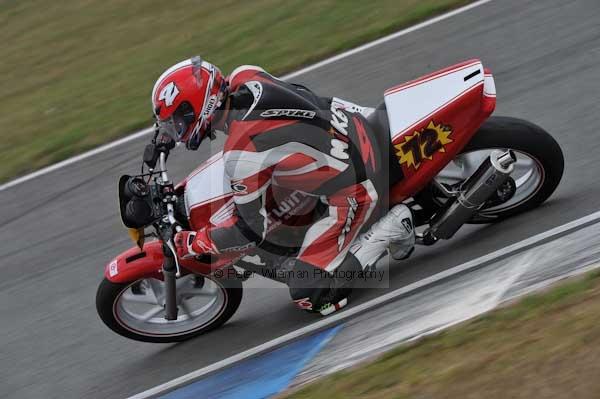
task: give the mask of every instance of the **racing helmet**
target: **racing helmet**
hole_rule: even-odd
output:
[[[227,90],[227,84],[224,77],[216,66],[202,60],[199,56],[196,56],[176,64],[166,70],[157,80],[152,90],[152,105],[159,131],[169,134],[174,140],[185,143],[187,149],[196,150],[204,138],[211,133],[211,123],[215,110],[219,108],[226,96]]]

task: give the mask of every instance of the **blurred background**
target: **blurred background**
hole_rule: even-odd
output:
[[[0,181],[31,171],[151,124],[150,93],[155,80],[168,66],[197,54],[229,73],[238,65],[249,64],[260,65],[273,74],[281,74],[321,58],[391,32],[427,16],[468,2],[464,0],[379,0],[376,7],[365,1],[277,1],[273,0],[241,1],[132,1],[120,0],[88,1],[69,0],[57,2],[5,0],[0,3],[0,23],[2,27],[2,50],[0,100],[0,163]]]

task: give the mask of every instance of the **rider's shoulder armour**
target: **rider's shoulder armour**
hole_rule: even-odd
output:
[[[330,99],[319,97],[305,87],[283,81],[269,74],[260,67],[244,66],[236,69],[229,78],[230,86],[232,115],[230,119],[241,121],[270,120],[297,120],[301,122],[309,122],[329,118],[326,114],[330,103]]]

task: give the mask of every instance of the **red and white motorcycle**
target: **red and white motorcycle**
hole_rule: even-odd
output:
[[[506,117],[490,117],[495,107],[496,95],[493,77],[479,60],[471,60],[389,89],[384,93],[384,102],[367,118],[375,131],[392,150],[391,171],[402,174],[403,178],[389,189],[389,206],[404,202],[415,214],[415,225],[421,226],[417,243],[430,246],[441,239],[450,239],[464,223],[492,223],[538,206],[553,193],[562,177],[564,162],[562,151],[554,139],[543,129],[527,121]],[[104,278],[97,291],[97,310],[104,323],[115,332],[126,337],[146,342],[169,342],[182,341],[220,326],[234,314],[241,301],[245,275],[240,269],[253,273],[252,249],[215,256],[203,256],[196,259],[177,259],[172,239],[176,230],[183,228],[196,230],[206,226],[221,224],[231,217],[233,208],[230,184],[224,176],[221,153],[212,157],[175,187],[167,174],[166,161],[173,142],[155,141],[146,147],[144,162],[150,169],[150,173],[134,176],[122,176],[119,182],[119,198],[122,218],[137,246],[118,255],[106,265]],[[269,234],[275,234],[283,226],[295,223],[314,208],[314,199],[301,193],[274,188],[269,191]],[[156,240],[144,243],[145,230],[153,226]],[[295,255],[293,251],[280,256],[279,260]],[[269,267],[276,269],[281,262],[274,260]]]

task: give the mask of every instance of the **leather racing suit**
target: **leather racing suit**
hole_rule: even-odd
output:
[[[360,231],[370,218],[378,202],[383,183],[378,181],[378,175],[384,167],[382,147],[364,116],[358,112],[350,112],[343,101],[335,98],[320,97],[304,87],[279,80],[258,67],[244,66],[236,69],[229,77],[230,102],[226,125],[227,136],[223,152],[225,171],[231,181],[235,207],[235,223],[212,228],[207,234],[217,252],[236,251],[261,244],[267,235],[266,193],[271,185],[297,190],[317,198],[326,210],[325,215],[308,228],[293,265],[293,270],[288,281],[292,298],[300,308],[310,310],[330,313],[345,305],[344,301],[349,292],[349,283],[336,281],[335,272],[341,269],[347,272],[357,272],[374,263],[382,251],[366,252],[362,256],[356,253],[370,237],[367,235],[356,241]],[[412,249],[415,233],[404,228],[399,232],[395,231],[398,240],[405,240]],[[410,212],[407,208],[398,216],[410,219]]]

